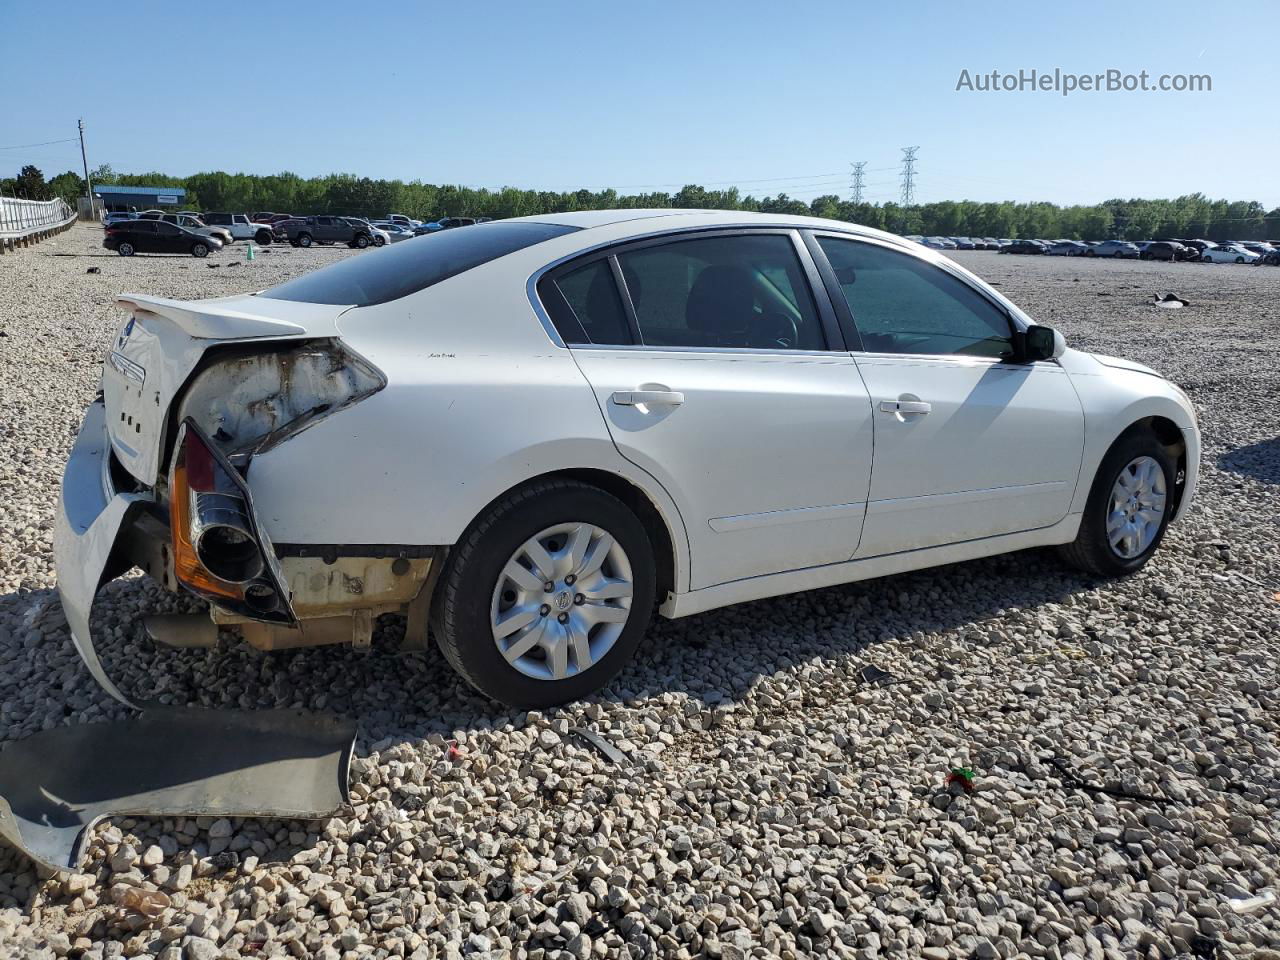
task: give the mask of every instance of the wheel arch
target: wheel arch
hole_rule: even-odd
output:
[[[1131,424],[1121,435],[1125,435],[1140,431],[1151,432],[1170,455],[1175,465],[1175,484],[1173,494],[1173,518],[1180,516],[1182,500],[1187,489],[1188,469],[1188,444],[1183,430],[1169,417],[1159,414],[1151,414]]]
[[[1114,447],[1124,439],[1135,434],[1145,433],[1153,435],[1173,459],[1175,466],[1175,484],[1173,494],[1173,520],[1181,516],[1182,503],[1188,490],[1194,490],[1194,478],[1191,468],[1191,458],[1193,451],[1189,451],[1187,433],[1177,422],[1163,412],[1153,412],[1134,418],[1128,418],[1128,425],[1117,432],[1099,453],[1088,476],[1089,484],[1081,484],[1086,497],[1091,490],[1101,463]]]
[[[600,489],[621,501],[637,516],[649,537],[654,550],[657,572],[656,596],[661,604],[668,595],[687,590],[688,576],[688,542],[682,519],[675,506],[664,494],[655,494],[640,479],[615,471],[594,467],[567,467],[528,477],[498,493],[476,513],[476,518],[484,516],[498,501],[531,484],[549,480],[572,480]]]

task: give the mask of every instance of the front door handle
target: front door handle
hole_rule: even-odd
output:
[[[638,390],[634,391],[618,391],[612,394],[613,403],[623,406],[652,405],[680,405],[684,403],[685,397],[683,393],[678,391],[654,390]]]
[[[930,413],[932,408],[930,402],[901,400],[897,401],[884,400],[880,404],[880,410],[886,413],[904,415],[924,415]]]

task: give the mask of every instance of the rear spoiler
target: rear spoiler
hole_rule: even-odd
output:
[[[116,305],[124,310],[145,312],[162,316],[176,325],[192,338],[212,340],[237,340],[279,337],[294,337],[307,334],[307,328],[292,322],[230,309],[220,309],[213,305],[128,293],[117,298]]]

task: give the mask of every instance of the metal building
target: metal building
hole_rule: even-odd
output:
[[[127,212],[133,210],[140,211],[155,208],[171,207],[176,210],[182,206],[186,194],[185,189],[178,187],[102,185],[94,188],[94,196],[100,199],[106,212]]]

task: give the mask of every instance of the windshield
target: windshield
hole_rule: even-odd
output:
[[[337,305],[369,306],[401,298],[468,270],[534,244],[576,231],[578,227],[525,221],[521,222],[494,222],[476,226],[474,230],[453,230],[429,234],[369,253],[357,255],[262,292],[260,296],[273,299]]]

